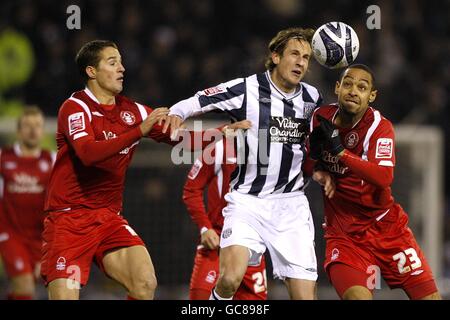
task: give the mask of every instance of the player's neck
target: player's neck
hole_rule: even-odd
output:
[[[343,128],[351,128],[360,121],[362,117],[363,117],[365,112],[354,114],[349,113],[344,110],[340,109],[336,117],[335,124]]]
[[[297,87],[298,86],[293,87],[289,85],[287,81],[283,79],[277,71],[276,69],[275,69],[270,72],[269,73],[271,79],[274,85],[281,91],[286,94],[290,94],[294,93]]]
[[[88,88],[97,99],[100,104],[108,105],[112,105],[115,104],[115,95],[114,95],[100,87],[97,82],[90,81],[87,85]]]
[[[24,157],[36,157],[40,155],[41,150],[39,146],[33,147],[26,146],[24,143],[20,142],[19,141],[18,146],[20,150],[20,155]]]

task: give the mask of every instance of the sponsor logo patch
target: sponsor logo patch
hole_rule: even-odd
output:
[[[306,119],[302,119],[287,117],[282,117],[272,116],[270,120],[269,127],[270,142],[286,143],[291,144],[299,144],[303,142],[306,136],[308,129],[308,123]]]
[[[136,118],[134,114],[130,111],[121,111],[120,116],[124,123],[128,125],[132,125],[136,122]]]
[[[225,92],[225,89],[220,87],[210,87],[212,88],[205,89],[204,92],[206,96],[208,96],[220,93]]]
[[[85,130],[85,122],[84,113],[82,112],[78,112],[73,114],[69,115],[68,119],[69,135],[73,135],[74,133],[79,132]]]
[[[203,165],[201,161],[198,159],[196,159],[194,163],[194,164],[189,172],[188,177],[189,179],[194,180],[198,174]]]
[[[347,148],[351,149],[355,147],[358,143],[359,141],[359,136],[356,132],[352,131],[345,136],[344,141],[345,144]]]
[[[389,138],[380,138],[377,140],[376,149],[376,158],[390,158],[392,157],[393,147],[393,140]]]

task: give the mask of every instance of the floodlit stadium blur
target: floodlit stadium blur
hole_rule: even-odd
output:
[[[119,0],[62,1],[40,0],[4,0],[0,5],[0,147],[15,140],[16,119],[26,105],[37,105],[44,111],[46,118],[46,135],[43,146],[56,150],[55,133],[58,108],[70,94],[83,88],[74,61],[75,54],[84,43],[94,39],[108,39],[117,43],[126,69],[123,94],[141,103],[154,107],[168,106],[191,96],[197,91],[225,81],[263,71],[268,42],[278,30],[293,26],[317,28],[328,21],[342,21],[353,27],[359,37],[360,49],[356,62],[369,65],[375,71],[378,94],[374,106],[396,126],[397,158],[393,188],[393,195],[409,215],[410,225],[430,264],[443,298],[450,298],[450,127],[450,70],[449,21],[450,1],[373,1],[339,0],[333,1],[289,0],[218,1],[200,0],[129,1]],[[181,199],[183,185],[192,162],[175,166],[171,159],[171,147],[146,140],[141,143],[128,171],[125,189],[123,215],[145,242],[151,255],[158,281],[155,299],[188,299],[189,283],[198,236],[198,229],[191,220]],[[339,299],[323,269],[325,244],[322,227],[323,209],[319,186],[311,181],[307,191],[315,223],[315,242],[319,268],[318,299]],[[103,275],[97,267],[93,266],[88,285],[81,290],[81,299],[124,299],[123,288]],[[304,80],[320,89],[325,103],[335,102],[334,85],[341,71],[326,69],[311,58],[309,70]],[[288,299],[284,284],[273,279],[269,262],[268,277],[268,299]],[[383,281],[380,289],[374,291],[374,299],[408,299],[401,290],[390,290]],[[213,127],[230,121],[224,114],[211,113],[202,117],[203,128]],[[0,262],[0,300],[8,295],[8,281]],[[79,28],[68,20],[75,11],[68,11],[69,5],[76,5],[80,10]],[[46,289],[39,282],[36,299],[47,299]],[[380,9],[379,26],[374,22],[376,11],[367,10],[374,3]]]

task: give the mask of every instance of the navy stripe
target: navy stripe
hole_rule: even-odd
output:
[[[231,176],[231,181],[235,181],[234,180],[239,173],[239,178],[237,182],[233,187],[234,190],[236,190],[244,183],[247,167],[249,148],[247,140],[247,134],[245,131],[244,138],[243,149],[244,147],[243,164],[240,160],[241,154],[241,150],[236,149],[236,154],[238,166],[233,172]],[[244,97],[242,107],[235,111],[239,113],[235,115],[237,120],[243,120],[247,118],[247,96],[245,93]],[[236,143],[236,148],[238,148],[238,143]],[[240,139],[239,135],[236,139]]]
[[[213,95],[208,96],[206,95],[200,95],[199,98],[200,107],[202,108],[212,104],[216,104],[236,97],[241,95],[245,93],[245,81],[242,82],[237,84],[232,87],[228,88],[225,92]]]
[[[268,162],[270,155],[269,125],[271,113],[271,96],[270,85],[264,73],[256,75],[259,86],[258,90],[259,96],[259,113],[258,138],[257,165],[257,171],[255,180],[254,180],[250,189],[249,194],[258,195],[262,190],[267,178]],[[263,163],[260,155],[259,146],[265,142],[266,144],[267,155],[263,155],[265,161]],[[265,137],[261,136],[260,132],[265,132]],[[264,138],[267,140],[265,141],[261,140]]]
[[[306,86],[303,86],[302,94],[302,98],[304,102],[310,102],[314,103],[317,101],[314,101],[309,93],[306,88]]]
[[[306,151],[305,146],[303,143],[301,149],[302,153],[301,170],[299,174],[297,174],[295,178],[290,182],[286,185],[286,187],[283,192],[284,193],[286,193],[291,192],[301,173],[303,176],[302,166],[305,160]],[[303,184],[298,190],[302,190],[304,188],[305,184]],[[293,190],[296,191],[298,191],[297,190]]]
[[[292,149],[292,145],[288,143],[283,144],[282,155],[278,180],[276,185],[274,191],[279,189],[285,185],[288,182],[290,169],[292,164],[294,154]],[[293,108],[293,105],[292,101],[288,101],[285,99],[283,99],[284,109],[283,113],[285,117],[295,118],[295,112]]]
[[[234,119],[232,120],[239,121],[246,120],[247,118],[247,110],[246,106],[247,102],[247,95],[245,90],[244,92],[244,96],[243,100],[242,105],[239,109],[228,110],[224,110]],[[243,85],[244,83],[244,91],[246,87],[246,80],[245,78]]]

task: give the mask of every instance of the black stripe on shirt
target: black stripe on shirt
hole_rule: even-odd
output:
[[[249,194],[257,195],[261,192],[266,181],[270,155],[270,150],[269,127],[271,112],[271,96],[270,85],[264,73],[256,75],[259,86],[258,90],[259,96],[259,112],[258,137],[257,166],[256,170],[258,171],[250,189]],[[266,143],[267,154],[263,155],[266,161],[262,161],[260,153],[260,145]],[[261,133],[265,133],[265,136],[261,137]],[[261,139],[266,139],[266,141],[262,141]]]

